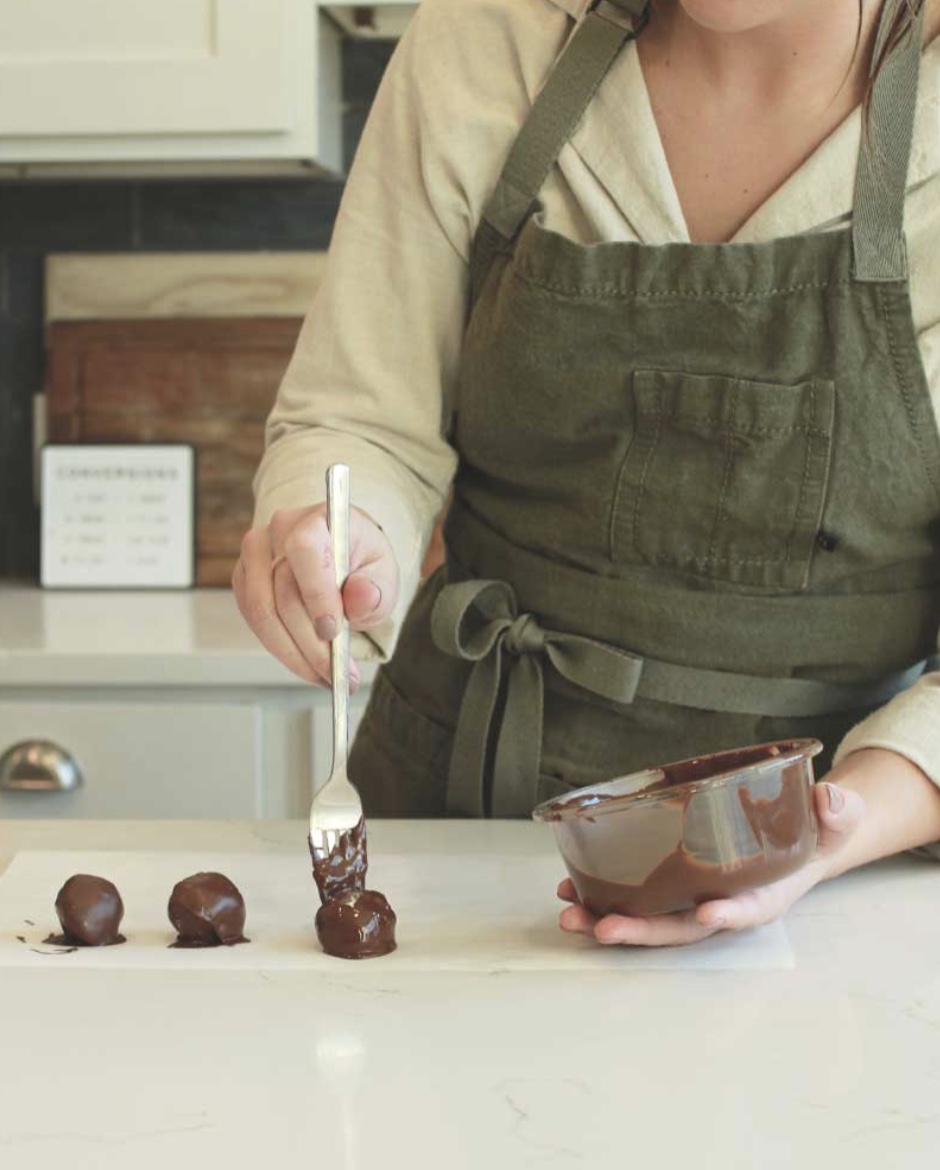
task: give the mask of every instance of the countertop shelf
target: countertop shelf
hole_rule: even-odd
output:
[[[231,591],[220,588],[173,592],[141,591],[47,591],[31,585],[0,585],[0,689],[30,687],[232,687],[309,689],[309,685],[282,666],[260,645],[239,614]]]

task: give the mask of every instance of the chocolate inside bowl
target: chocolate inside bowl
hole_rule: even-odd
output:
[[[533,818],[551,823],[560,852],[582,903],[597,916],[612,913],[643,916],[688,909],[700,903],[771,883],[799,869],[813,854],[818,836],[812,794],[813,776],[812,757],[823,748],[818,740],[808,739],[761,744],[670,763],[574,792],[536,807]]]

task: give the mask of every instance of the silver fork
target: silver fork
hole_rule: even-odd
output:
[[[325,856],[335,849],[343,835],[356,827],[363,815],[360,797],[347,776],[349,705],[349,627],[344,615],[340,623],[340,628],[331,643],[331,670],[333,725],[333,750],[332,765],[329,777],[313,798],[309,819],[310,846],[314,855]],[[330,532],[337,584],[341,589],[349,571],[349,467],[343,464],[329,466],[326,478],[328,527]]]

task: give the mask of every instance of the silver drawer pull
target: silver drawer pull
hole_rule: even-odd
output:
[[[16,743],[0,757],[0,791],[55,792],[67,792],[75,790],[83,784],[84,779],[77,761],[66,751],[51,741],[33,740]]]

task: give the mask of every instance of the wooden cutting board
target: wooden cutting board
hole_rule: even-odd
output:
[[[47,437],[50,442],[188,442],[197,452],[197,586],[227,586],[253,511],[252,479],[262,453],[264,425],[305,315],[322,280],[325,253],[52,255],[46,265],[46,375]]]

